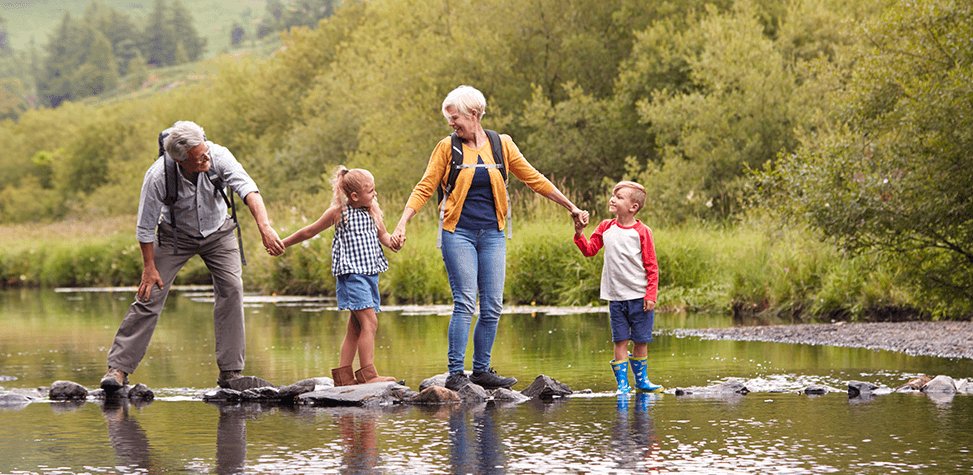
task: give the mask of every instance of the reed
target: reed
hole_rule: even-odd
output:
[[[779,230],[766,223],[755,221],[730,225],[690,224],[653,229],[660,270],[659,308],[671,311],[715,310],[733,314],[795,319],[874,319],[897,315],[922,315],[921,307],[899,272],[867,256],[848,256],[802,229]],[[129,219],[108,219],[95,222],[59,223],[35,226],[0,226],[0,284],[7,286],[80,286],[137,285],[142,264]],[[572,243],[573,229],[571,219],[563,209],[532,195],[519,195],[512,222],[513,238],[508,241],[505,301],[512,304],[576,305],[598,304],[602,257],[584,258]],[[245,273],[247,290],[279,294],[334,294],[330,257],[332,230],[288,250],[283,257],[267,256],[247,214],[242,219],[248,264]],[[391,267],[380,279],[380,289],[389,303],[450,303],[450,292],[440,252],[435,246],[438,226],[431,210],[424,210],[409,225],[407,246],[399,253],[387,252]],[[313,221],[323,210],[323,197],[315,197],[272,213],[282,237]],[[209,275],[197,257],[180,274],[178,283],[209,283]],[[386,205],[386,222],[393,228],[400,211]],[[593,230],[600,217],[594,215],[587,231]]]

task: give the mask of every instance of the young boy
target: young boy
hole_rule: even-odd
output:
[[[609,211],[616,217],[600,223],[588,241],[583,234],[584,225],[576,221],[574,242],[586,257],[594,256],[604,246],[605,252],[601,283],[600,298],[609,301],[609,310],[614,348],[614,358],[611,362],[619,394],[625,394],[631,391],[628,381],[629,361],[635,374],[636,388],[642,391],[657,392],[663,390],[662,386],[651,383],[647,376],[647,344],[651,341],[658,284],[658,268],[651,230],[635,218],[636,213],[643,208],[646,195],[644,186],[631,181],[621,181],[614,188],[609,203]],[[628,346],[630,340],[634,342],[634,356],[629,359]]]

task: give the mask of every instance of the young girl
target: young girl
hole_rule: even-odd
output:
[[[284,246],[288,247],[315,236],[333,225],[335,229],[332,247],[332,270],[337,282],[336,294],[339,309],[349,309],[351,313],[340,354],[339,367],[331,370],[335,386],[377,382],[396,381],[396,378],[379,376],[374,366],[374,345],[378,322],[376,312],[380,311],[380,297],[378,289],[378,273],[388,270],[388,262],[380,245],[392,248],[390,236],[383,223],[382,212],[376,199],[375,183],[372,174],[363,169],[348,169],[340,165],[332,181],[334,192],[331,205],[318,220],[283,239]],[[352,364],[357,351],[360,369],[353,373]]]

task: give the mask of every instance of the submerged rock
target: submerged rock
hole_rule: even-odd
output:
[[[237,402],[242,400],[243,398],[242,392],[227,388],[220,388],[208,391],[203,394],[203,401],[208,402]]]
[[[267,387],[276,387],[273,383],[256,376],[241,376],[241,377],[229,380],[226,384],[232,389],[239,391],[245,391],[249,389],[253,389]]]
[[[142,383],[138,383],[129,390],[127,395],[128,399],[132,400],[145,401],[150,401],[154,400],[155,395],[153,391],[146,386],[146,385]]]
[[[676,388],[674,394],[678,396],[690,395],[703,396],[720,397],[734,395],[745,395],[751,392],[740,379],[734,378],[710,386],[702,387]]]
[[[321,390],[334,387],[334,381],[330,378],[322,377],[310,378],[301,380],[290,385],[284,386],[279,389],[279,397],[284,400],[290,400],[302,394],[317,390]]]
[[[82,400],[87,398],[88,394],[88,390],[83,386],[75,382],[59,380],[52,383],[49,393],[49,399],[59,401]]]
[[[939,375],[921,387],[922,392],[929,393],[951,394],[955,394],[957,390],[954,380],[951,377],[943,375]]]
[[[251,389],[249,389],[242,391],[242,397],[244,400],[261,401],[276,401],[281,399],[279,389],[271,386],[265,386]]]
[[[499,402],[506,402],[521,403],[529,400],[530,398],[520,392],[505,388],[499,388],[489,392],[493,400]]]
[[[850,381],[848,384],[848,394],[849,398],[871,396],[878,387],[877,385],[871,383],[858,381]]]
[[[522,391],[523,395],[532,399],[537,398],[547,400],[572,394],[573,392],[568,386],[548,376],[541,374],[533,381],[529,387]]]
[[[20,408],[24,407],[32,402],[31,398],[22,394],[12,393],[6,393],[0,394],[0,408]]]
[[[828,393],[828,388],[824,386],[816,385],[812,385],[805,388],[803,392],[808,395],[824,395]]]

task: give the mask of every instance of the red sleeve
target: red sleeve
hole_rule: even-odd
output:
[[[643,224],[637,228],[640,237],[643,265],[645,269],[647,280],[647,284],[645,298],[657,303],[657,295],[659,279],[659,270],[651,230]]]
[[[591,236],[590,241],[586,239],[582,232],[580,235],[576,234],[574,238],[574,242],[586,257],[591,257],[597,254],[599,250],[603,247],[603,234],[611,225],[614,220],[605,220],[600,223]]]

